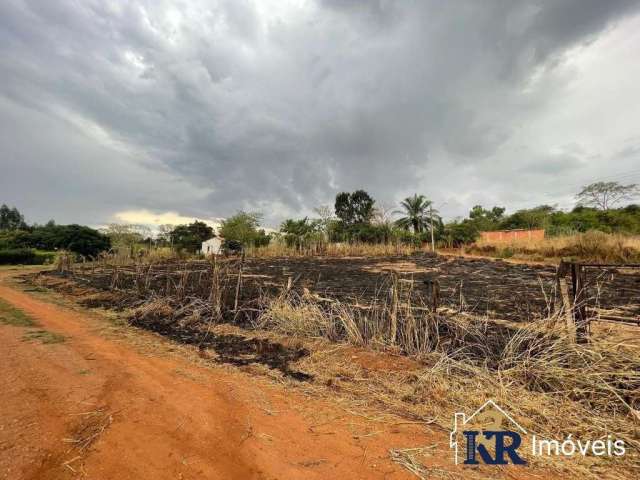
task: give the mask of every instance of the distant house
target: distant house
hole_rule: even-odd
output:
[[[222,253],[222,249],[223,239],[220,237],[214,237],[203,242],[202,241],[201,253],[207,256],[213,255],[217,255]]]
[[[480,233],[481,240],[489,243],[498,242],[509,242],[521,240],[543,240],[545,237],[545,229],[539,229],[527,230],[525,229],[516,229],[512,230],[484,231]]]

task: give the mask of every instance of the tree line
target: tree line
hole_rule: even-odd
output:
[[[543,205],[528,209],[522,209],[505,216],[506,207],[496,206],[487,209],[481,205],[474,206],[466,217],[444,222],[430,200],[424,195],[416,194],[401,201],[398,209],[392,211],[376,205],[375,201],[366,191],[342,192],[336,196],[333,212],[326,206],[316,209],[317,218],[289,219],[282,223],[279,233],[288,245],[300,248],[322,241],[335,242],[356,242],[371,243],[398,242],[417,245],[428,242],[434,242],[451,247],[474,242],[482,231],[544,228],[549,236],[597,230],[609,233],[616,232],[634,234],[640,234],[640,206],[632,204],[617,208],[622,202],[633,200],[640,193],[636,184],[622,185],[617,182],[596,182],[582,188],[576,195],[576,206],[569,212],[562,211],[554,206]]]
[[[11,208],[3,204],[0,208],[0,263],[12,263],[37,264],[52,260],[54,251],[61,250],[68,250],[89,257],[95,257],[101,252],[109,249],[111,245],[109,237],[89,227],[75,224],[69,225],[58,225],[52,220],[44,225],[28,225],[25,221],[24,217],[15,207]]]
[[[230,251],[238,251],[244,247],[263,247],[274,241],[281,241],[292,247],[301,249],[324,242],[399,243],[417,245],[433,241],[444,246],[457,246],[475,241],[481,231],[544,228],[550,236],[597,230],[609,233],[614,232],[640,234],[640,206],[635,204],[620,205],[637,197],[640,192],[636,185],[622,185],[616,182],[596,182],[582,188],[576,195],[577,205],[569,212],[562,211],[551,205],[543,205],[506,214],[506,207],[496,206],[489,208],[478,205],[474,206],[466,217],[444,222],[432,202],[425,195],[415,194],[402,200],[396,209],[377,204],[370,194],[363,190],[337,193],[333,206],[324,205],[314,209],[316,216],[284,220],[277,231],[268,233],[260,226],[263,216],[259,213],[241,211],[222,221],[217,232],[204,222],[198,221],[183,225],[160,225],[156,236],[147,226],[112,224],[99,231],[83,225],[57,225],[53,220],[44,225],[28,225],[16,207],[0,206],[0,259],[25,257],[23,264],[38,260],[38,252],[48,252],[65,249],[87,257],[95,257],[101,252],[111,248],[137,250],[154,247],[169,247],[175,250],[194,253],[200,250],[202,242],[218,235],[224,239],[224,248]]]

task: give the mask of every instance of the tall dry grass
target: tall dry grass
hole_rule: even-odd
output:
[[[504,258],[518,258],[538,260],[568,258],[585,261],[621,263],[628,262],[640,262],[640,237],[617,234],[608,234],[597,231],[591,231],[581,234],[546,238],[542,240],[516,240],[509,242],[495,242],[480,240],[474,244],[465,248],[466,253],[480,254]]]
[[[289,247],[280,242],[275,242],[267,246],[255,248],[249,246],[246,251],[248,256],[263,258],[274,257],[294,257],[317,256],[344,257],[358,257],[402,255],[409,255],[418,252],[430,252],[429,245],[418,247],[397,243],[382,243],[378,244],[356,243],[329,243],[325,242],[311,245],[300,249],[293,247]]]
[[[418,315],[403,311],[396,337],[390,337],[388,304],[377,311],[360,309],[338,303],[322,305],[309,298],[280,296],[270,304],[256,323],[257,328],[297,337],[321,337],[354,345],[402,351],[423,364],[423,368],[405,375],[396,373],[380,375],[362,372],[360,367],[341,364],[328,368],[326,355],[320,360],[308,359],[302,366],[318,377],[319,382],[334,385],[341,393],[359,399],[372,397],[391,412],[402,412],[418,419],[431,418],[445,429],[449,429],[451,411],[473,411],[489,399],[495,400],[516,415],[528,431],[544,438],[559,438],[600,439],[609,435],[624,440],[629,452],[626,458],[585,458],[536,460],[551,463],[554,468],[589,478],[626,478],[629,472],[640,468],[640,352],[638,348],[601,338],[588,344],[576,344],[565,329],[561,315],[515,328],[497,325],[485,318],[475,318],[462,315],[441,315],[426,311]],[[368,377],[367,383],[342,381],[336,386],[334,375],[344,379]]]

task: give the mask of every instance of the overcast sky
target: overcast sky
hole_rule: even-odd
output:
[[[332,203],[337,192],[365,188],[382,204],[392,205],[415,191],[433,199],[447,218],[465,214],[475,204],[506,206],[510,210],[546,203],[568,208],[581,185],[601,179],[640,183],[640,1],[568,0],[531,1],[425,0],[371,1],[357,0],[185,0],[109,1],[1,0],[0,13],[0,202],[17,206],[32,221],[99,225],[112,221],[139,223],[176,223],[190,219],[224,217],[239,209],[263,211],[266,225],[276,226],[284,217],[310,215],[315,206]]]

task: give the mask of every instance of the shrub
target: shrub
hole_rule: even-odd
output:
[[[475,241],[479,234],[478,230],[474,223],[464,219],[462,222],[453,222],[445,226],[443,238],[444,242],[450,247],[458,247],[462,245],[471,243]]]
[[[0,265],[41,265],[51,263],[53,262],[56,256],[56,252],[45,252],[27,248],[16,248],[12,249],[0,249]]]
[[[28,264],[33,264],[36,260],[37,256],[35,250],[21,248],[23,249],[10,249],[0,250],[0,265]]]
[[[243,248],[242,243],[236,240],[225,239],[222,244],[223,251],[227,254],[238,254],[242,252]]]
[[[54,263],[55,257],[56,259],[57,254],[56,252],[40,251],[35,251],[35,259],[33,264],[41,265]]]
[[[30,227],[26,230],[12,230],[0,231],[0,250],[37,249],[50,251],[58,249],[67,249],[79,254],[87,256],[95,256],[102,251],[109,249],[110,245],[110,239],[92,228],[78,225],[57,225],[50,224],[43,226]]]

